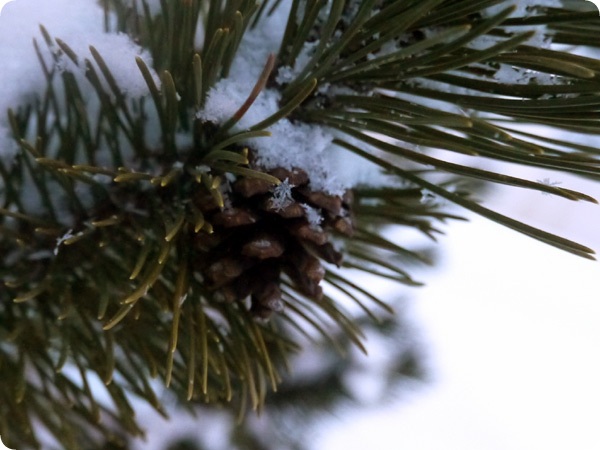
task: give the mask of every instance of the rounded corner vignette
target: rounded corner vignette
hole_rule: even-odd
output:
[[[16,0],[0,0],[0,16],[1,16],[4,10],[4,7],[8,4]],[[0,440],[0,444],[1,446],[1,442]],[[0,450],[2,450],[1,447]]]
[[[9,3],[16,0],[0,0],[0,13],[4,7],[5,6]]]
[[[5,445],[4,444],[2,440],[2,438],[0,435],[0,450],[16,450],[10,448]]]
[[[599,11],[599,16],[600,14],[600,0],[583,0],[592,3]]]

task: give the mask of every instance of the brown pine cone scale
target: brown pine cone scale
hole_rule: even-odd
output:
[[[266,320],[275,312],[282,312],[285,302],[281,284],[282,273],[288,277],[296,291],[316,301],[322,297],[323,291],[320,285],[325,276],[326,271],[322,261],[340,266],[342,256],[329,241],[331,234],[353,235],[354,227],[351,212],[352,193],[348,191],[343,197],[309,189],[309,176],[301,169],[276,168],[267,172],[285,183],[278,193],[276,187],[260,179],[240,178],[219,190],[225,199],[223,208],[217,208],[213,196],[206,192],[198,192],[194,197],[194,207],[203,212],[206,222],[212,226],[210,233],[203,229],[195,235],[195,250],[200,252],[194,266],[213,295],[214,301],[231,302],[241,302],[250,297],[250,312],[257,318]]]

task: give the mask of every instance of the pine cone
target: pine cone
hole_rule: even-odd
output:
[[[322,289],[319,285],[326,273],[322,261],[340,266],[342,256],[329,241],[332,233],[352,235],[355,226],[350,211],[352,197],[350,192],[342,198],[310,189],[308,175],[300,169],[287,170],[281,167],[268,171],[282,182],[281,188],[274,188],[267,181],[251,178],[240,178],[233,183],[233,189],[228,195],[225,208],[215,210],[212,196],[198,195],[194,201],[195,207],[205,212],[206,220],[213,225],[212,234],[204,232],[198,233],[196,239],[196,250],[206,253],[198,261],[196,268],[202,275],[215,300],[229,302],[241,301],[250,296],[250,310],[256,318],[266,319],[283,309],[281,282],[285,273],[298,292],[318,301],[323,296]]]

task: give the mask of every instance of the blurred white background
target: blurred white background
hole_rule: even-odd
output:
[[[418,291],[408,304],[410,313],[419,325],[425,341],[430,382],[404,388],[395,400],[376,408],[339,412],[322,425],[316,450],[392,449],[415,450],[597,450],[600,446],[600,267],[598,263],[567,254],[478,217],[471,217],[471,223],[454,223],[447,227],[447,236],[441,239],[442,256],[436,275],[427,277],[428,285]],[[485,204],[519,219],[600,250],[600,206],[571,202],[534,192],[498,189]],[[564,187],[579,189],[599,199],[600,189],[592,184],[560,175],[555,179]],[[532,180],[548,177],[548,173],[530,172],[525,174]]]

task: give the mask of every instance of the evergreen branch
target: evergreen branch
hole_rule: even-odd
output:
[[[32,43],[45,86],[22,105],[10,105],[6,116],[17,157],[0,161],[0,337],[0,432],[12,447],[44,447],[35,434],[44,426],[63,448],[101,447],[101,438],[123,443],[119,435],[141,436],[131,397],[140,397],[161,414],[167,414],[147,376],[159,377],[190,411],[199,404],[220,405],[241,419],[250,407],[258,412],[284,398],[291,358],[305,340],[328,343],[326,347],[351,358],[350,345],[364,351],[364,324],[378,323],[380,333],[394,319],[374,313],[373,305],[390,314],[392,308],[350,278],[348,268],[415,287],[420,285],[409,273],[410,264],[429,261],[425,256],[381,235],[383,226],[407,226],[435,240],[445,220],[462,220],[429,198],[437,196],[550,245],[592,260],[592,249],[501,215],[469,199],[470,189],[453,190],[456,180],[429,181],[429,174],[447,174],[535,190],[577,201],[597,202],[588,194],[470,166],[475,156],[599,178],[598,149],[565,137],[539,136],[519,126],[539,123],[560,130],[598,135],[598,60],[539,45],[540,35],[558,43],[584,45],[598,28],[597,16],[563,8],[536,8],[534,16],[514,17],[515,7],[488,9],[506,4],[504,0],[342,1],[233,1],[133,2],[105,0],[103,18],[107,33],[124,32],[153,57],[135,59],[148,93],[132,99],[109,53],[98,45],[89,47],[90,60],[40,26],[44,46]],[[324,165],[332,143],[379,167],[373,186],[335,185],[336,171]],[[228,86],[256,62],[264,67],[252,67],[255,78],[232,110],[211,115],[213,94],[236,95]],[[265,25],[282,14],[280,41],[256,45]],[[339,388],[346,365],[336,356],[323,384]],[[465,163],[450,162],[427,154],[428,147],[470,155]],[[311,142],[294,142],[277,129],[318,131]],[[101,402],[90,381],[98,376],[112,405]],[[251,107],[261,111],[262,122],[242,126]],[[266,91],[278,106],[265,106],[258,95]],[[331,287],[341,298],[324,295],[322,286]],[[344,299],[359,312],[353,314],[343,308]]]
[[[471,177],[502,184],[537,190],[562,197],[573,201],[582,200],[598,204],[597,200],[585,194],[570,190],[547,185],[542,183],[530,181],[471,167],[467,167],[457,164],[447,162],[411,151],[382,141],[356,131],[348,127],[339,127],[345,133],[358,139],[372,146],[388,152],[425,165],[433,166],[444,171],[458,175]]]
[[[368,160],[380,165],[388,171],[402,174],[402,177],[454,203],[507,227],[558,248],[574,254],[589,259],[594,260],[596,259],[592,256],[595,252],[591,249],[582,245],[530,226],[518,221],[502,215],[465,199],[421,178],[411,174],[406,171],[372,155],[346,142],[336,139],[336,143],[345,147]]]

